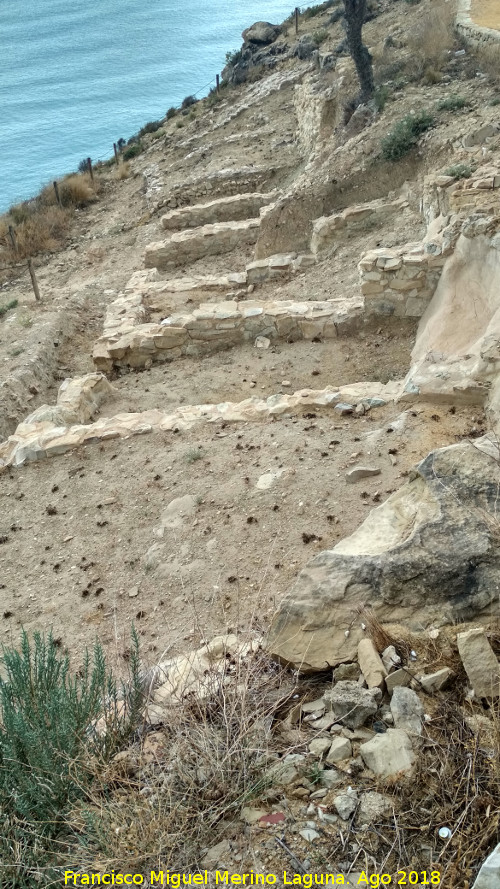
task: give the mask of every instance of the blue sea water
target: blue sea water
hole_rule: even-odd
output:
[[[112,156],[113,142],[130,136],[148,121],[163,117],[170,105],[178,105],[187,94],[205,95],[224,65],[226,52],[241,47],[241,30],[257,20],[281,22],[294,8],[289,0],[112,0],[0,0],[0,212],[15,202],[32,196],[47,182],[75,169],[82,158],[104,159]]]

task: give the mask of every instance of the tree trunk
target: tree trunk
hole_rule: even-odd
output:
[[[366,0],[344,0],[346,24],[346,34],[349,51],[356,68],[361,89],[359,99],[360,103],[364,104],[373,97],[374,89],[372,58],[367,48],[362,41],[362,29],[366,12]]]

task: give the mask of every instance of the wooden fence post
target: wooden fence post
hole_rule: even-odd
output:
[[[218,95],[220,91],[220,77],[218,73],[216,76],[216,91]]]
[[[94,176],[93,171],[91,158],[89,157],[88,156],[87,161],[88,171],[90,175],[90,177],[92,181],[94,180]]]
[[[295,33],[298,34],[299,28],[299,7],[295,7]]]
[[[113,145],[115,160],[117,167],[119,163],[119,158],[118,154],[117,145],[115,141],[113,144]]]
[[[17,253],[18,251],[17,239],[16,236],[15,231],[12,225],[9,225],[8,230],[9,235],[12,245],[14,252]]]
[[[27,262],[32,284],[35,297],[36,301],[40,301],[40,294],[36,277],[33,267],[31,257],[27,261]]]
[[[57,181],[54,181],[53,184],[54,189],[57,202],[57,204],[62,208],[62,204],[61,200]]]

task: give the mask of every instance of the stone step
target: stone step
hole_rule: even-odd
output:
[[[142,368],[181,357],[202,355],[254,340],[258,336],[265,336],[271,339],[284,338],[290,340],[322,338],[336,338],[339,332],[350,331],[362,320],[364,307],[362,298],[309,302],[244,300],[240,302],[233,300],[220,303],[205,303],[191,313],[174,313],[160,323],[136,324],[134,319],[140,294],[119,297],[108,309],[103,334],[94,346],[93,359],[95,367],[102,372],[110,372],[115,368]],[[117,326],[117,317],[122,320]]]
[[[205,203],[192,205],[173,210],[162,217],[161,222],[164,230],[172,232],[204,226],[210,224],[251,219],[257,217],[261,208],[275,200],[278,195],[274,193],[248,193],[219,198]]]
[[[0,473],[10,467],[18,467],[26,463],[64,454],[83,445],[97,444],[112,439],[127,439],[133,436],[156,432],[183,431],[205,424],[236,422],[243,423],[265,421],[269,419],[300,414],[304,410],[327,408],[335,409],[336,404],[348,401],[366,403],[367,407],[375,408],[394,400],[398,393],[396,384],[360,383],[320,390],[304,389],[289,395],[276,394],[264,399],[252,397],[240,402],[224,402],[217,404],[185,405],[169,414],[155,409],[142,412],[121,414],[89,423],[64,427],[60,424],[61,416],[58,411],[70,385],[72,394],[71,409],[74,416],[83,410],[92,414],[96,406],[96,398],[89,407],[89,392],[91,388],[101,398],[106,396],[106,382],[96,374],[68,381],[64,392],[61,388],[57,406],[45,406],[45,417],[58,414],[56,423],[48,419],[37,420],[34,414],[16,428],[16,432],[0,446]]]
[[[239,248],[244,248],[255,244],[258,238],[260,223],[260,218],[254,218],[241,221],[232,221],[207,225],[175,233],[165,240],[150,244],[145,251],[145,268],[169,269],[178,266],[183,266],[207,256],[217,255],[227,253]]]
[[[277,254],[261,259],[256,260],[250,263],[246,267],[247,284],[260,283],[267,280],[292,274],[302,271],[316,263],[316,257],[311,254],[305,254],[290,253],[286,254]]]

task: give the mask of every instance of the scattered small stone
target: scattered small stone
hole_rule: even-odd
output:
[[[350,789],[345,792],[340,794],[333,799],[333,804],[339,816],[345,821],[347,821],[355,811],[359,802],[358,793]]]
[[[343,737],[337,737],[332,741],[326,760],[327,763],[335,763],[350,758],[352,754],[352,749],[350,741]]]
[[[346,472],[346,481],[349,483],[354,483],[362,479],[378,475],[381,473],[381,469],[376,467],[364,466],[359,465],[354,467]]]
[[[421,676],[419,680],[422,687],[426,692],[431,693],[441,690],[449,683],[454,674],[452,670],[448,667],[444,667],[434,673]]]
[[[331,739],[327,738],[316,738],[311,741],[308,746],[309,751],[316,757],[321,757],[330,749],[331,743]]]
[[[361,689],[356,682],[348,681],[341,681],[336,684],[333,689],[324,695],[325,704],[332,709],[336,716],[338,721],[351,728],[356,728],[364,724],[368,718],[376,713],[381,695],[380,689]]]
[[[320,838],[320,834],[314,829],[308,827],[303,829],[299,830],[299,835],[309,843],[313,843],[315,840]]]
[[[352,414],[354,410],[354,406],[350,404],[344,403],[339,403],[335,405],[334,410],[338,412],[342,416],[346,416]]]
[[[402,668],[391,673],[385,679],[387,691],[391,694],[395,688],[402,686],[408,686],[412,679],[411,673],[407,670]]]
[[[255,340],[254,344],[256,348],[264,350],[269,348],[271,344],[270,339],[264,336],[257,336]]]

